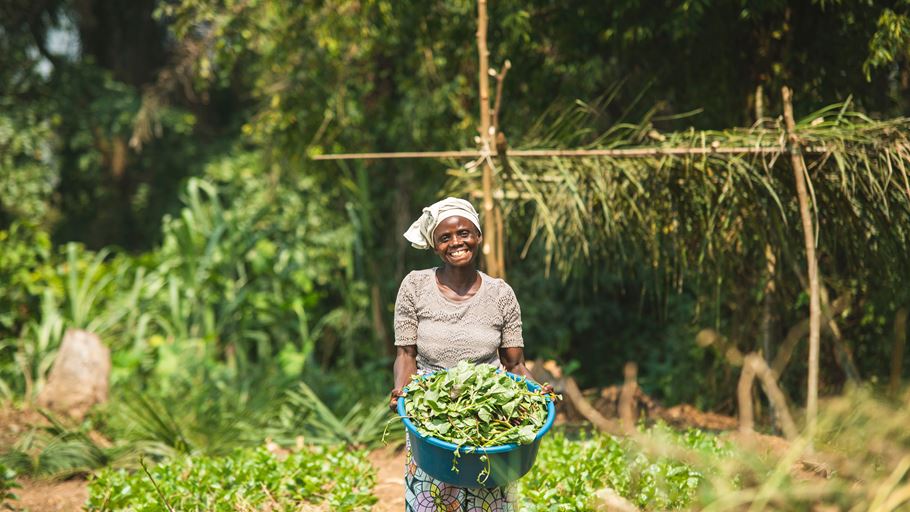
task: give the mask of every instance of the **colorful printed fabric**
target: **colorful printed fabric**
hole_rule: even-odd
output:
[[[490,489],[478,488],[479,489],[457,487],[440,481],[433,478],[420,469],[411,457],[409,440],[407,441],[407,458],[405,480],[405,512],[514,512],[511,487],[499,487]]]

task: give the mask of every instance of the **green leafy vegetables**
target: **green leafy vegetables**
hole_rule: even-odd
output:
[[[488,364],[474,364],[462,361],[455,367],[412,381],[407,387],[406,412],[421,434],[430,436],[458,445],[484,448],[512,443],[521,444],[530,444],[547,419],[547,395],[539,391],[529,391],[524,380],[516,381],[503,372],[499,372],[496,367]]]
[[[231,512],[261,510],[281,511],[324,510],[349,512],[369,510],[378,499],[371,493],[377,476],[365,453],[340,444],[307,447],[284,455],[273,454],[264,447],[238,449],[226,456],[184,455],[167,460],[142,472],[129,473],[123,470],[105,469],[94,476],[89,483],[90,496],[84,508],[89,512],[109,512],[120,511],[139,512],[184,511]]]

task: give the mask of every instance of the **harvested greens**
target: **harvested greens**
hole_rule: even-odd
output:
[[[462,361],[455,367],[414,380],[407,386],[406,413],[421,434],[431,436],[457,445],[483,448],[512,443],[521,444],[531,444],[548,417],[546,395],[540,391],[529,391],[524,379],[517,382],[491,364],[474,364]]]

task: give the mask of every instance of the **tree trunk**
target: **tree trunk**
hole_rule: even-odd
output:
[[[788,87],[782,87],[785,123],[790,147],[791,163],[793,170],[803,230],[807,262],[807,272],[809,281],[810,305],[808,375],[807,390],[806,423],[810,440],[816,431],[818,400],[818,375],[821,314],[818,269],[815,248],[815,231],[810,210],[810,202],[807,190],[808,175],[800,148],[799,140],[795,132],[795,121],[793,116],[792,93]]]

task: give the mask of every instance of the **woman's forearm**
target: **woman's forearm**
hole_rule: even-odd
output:
[[[524,360],[523,349],[519,347],[511,347],[509,348],[503,348],[499,350],[500,360],[505,370],[507,371],[523,377],[532,378],[530,371],[525,367]]]
[[[416,359],[417,352],[416,345],[399,346],[393,368],[393,373],[394,387],[390,394],[389,406],[392,411],[396,411],[398,404],[398,398],[401,394],[402,388],[407,385],[412,375],[416,374],[417,370]]]
[[[417,353],[416,346],[413,345],[409,346],[402,346],[398,347],[396,357],[393,368],[394,380],[394,389],[399,390],[408,384],[412,375],[417,373],[416,357]]]

